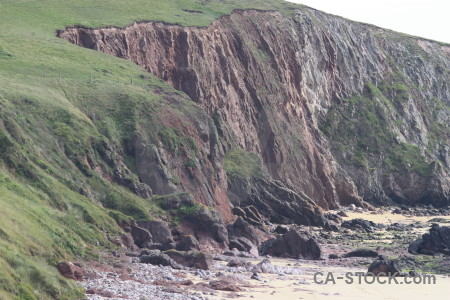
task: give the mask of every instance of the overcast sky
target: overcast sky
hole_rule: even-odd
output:
[[[375,1],[353,0],[289,0],[289,1],[303,4],[320,10],[326,12],[344,17],[353,20],[371,24],[401,32],[443,42],[450,43],[450,0],[379,0]]]

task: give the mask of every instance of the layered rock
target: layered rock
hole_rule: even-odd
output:
[[[204,203],[218,203],[205,198],[205,194],[221,199],[220,203],[227,203],[226,191],[264,212],[299,223],[315,223],[310,215],[318,216],[316,204],[324,208],[335,208],[341,204],[362,204],[362,198],[376,202],[424,202],[442,205],[449,204],[450,194],[448,131],[450,92],[448,88],[449,46],[425,40],[403,36],[372,26],[356,23],[308,9],[300,9],[291,15],[284,12],[238,11],[220,18],[207,27],[185,27],[157,22],[139,22],[122,29],[113,27],[94,29],[74,27],[58,32],[58,36],[78,45],[100,51],[133,61],[188,95],[214,120],[214,125],[200,120],[194,132],[183,129],[187,135],[201,137],[197,143],[212,153],[206,161],[216,170],[220,167],[221,155],[215,155],[218,141],[213,133],[216,127],[225,150],[235,147],[258,154],[268,174],[262,185],[272,188],[278,179],[282,190],[293,190],[273,199],[272,203],[282,202],[282,208],[266,203],[267,193],[261,202],[248,191],[255,187],[255,180],[234,181],[228,191],[223,173],[219,172],[213,181],[193,175],[182,183]],[[345,112],[352,116],[359,111],[358,105],[370,105],[369,114],[377,120],[366,129],[376,135],[375,125],[389,129],[387,151],[377,143],[372,147],[370,133],[367,144],[339,138],[340,132],[333,129],[345,123]],[[165,172],[154,173],[165,159],[157,147],[149,152],[137,149],[140,175],[156,194],[173,192],[168,185],[158,185]],[[356,95],[369,101],[355,100],[349,104],[344,100]],[[300,222],[293,217],[299,211],[306,214]],[[209,182],[208,194],[201,190],[204,182]],[[234,191],[246,191],[247,198]],[[326,136],[319,129],[324,123]],[[286,199],[295,199],[289,204],[285,205]],[[222,211],[223,215],[230,216],[229,211]],[[172,122],[168,116],[164,122]]]

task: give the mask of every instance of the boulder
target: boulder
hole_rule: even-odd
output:
[[[412,254],[416,255],[420,253],[421,249],[420,249],[423,242],[422,238],[419,238],[411,243],[408,248],[408,252]]]
[[[60,262],[56,266],[61,275],[66,278],[75,280],[80,281],[84,280],[83,279],[84,273],[82,269],[71,262]]]
[[[408,224],[394,223],[390,225],[385,229],[388,231],[409,231],[413,229],[414,228],[414,224]]]
[[[158,243],[162,245],[164,250],[170,249],[174,247],[174,242],[171,231],[167,223],[163,221],[157,220],[150,221],[138,221],[138,226],[149,231],[152,236],[153,243]]]
[[[207,225],[211,225],[215,223],[222,223],[222,221],[219,215],[216,211],[203,206],[196,212],[196,213],[191,216],[190,215],[190,219],[198,223],[206,226]]]
[[[233,250],[228,250],[223,252],[222,255],[234,257],[239,255],[238,254],[241,252],[235,248],[231,249]]]
[[[181,251],[187,251],[196,250],[200,250],[200,246],[198,241],[194,236],[190,235],[184,235],[186,236],[182,236],[176,245],[176,250]]]
[[[211,229],[210,229],[213,235],[214,240],[219,243],[223,243],[228,244],[229,242],[228,230],[227,229],[223,224],[217,223],[215,223],[210,226]]]
[[[88,295],[97,295],[106,298],[113,298],[114,296],[114,294],[108,291],[102,290],[104,289],[93,288],[89,288],[84,292]]]
[[[259,256],[259,252],[257,246],[248,239],[244,237],[240,237],[229,241],[231,242],[229,244],[230,249],[234,248],[240,251],[249,252],[252,256],[257,257]]]
[[[242,218],[240,217],[236,219],[236,220],[233,224],[227,225],[228,233],[230,240],[239,238],[244,237],[254,244],[258,245],[260,244],[258,235],[257,235],[255,230],[252,225],[251,225]]]
[[[246,261],[247,260],[237,259],[232,259],[234,260],[230,260],[227,265],[229,267],[244,267],[251,266],[251,263]]]
[[[120,237],[120,241],[123,246],[132,251],[134,251],[138,250],[138,249],[132,236],[131,233],[123,233]]]
[[[403,276],[401,271],[393,260],[377,260],[370,265],[368,269],[368,274],[372,274],[375,276]]]
[[[354,219],[347,221],[342,222],[341,227],[346,228],[358,231],[369,233],[371,233],[375,231],[380,228],[380,225],[371,221],[366,220],[360,218]]]
[[[308,232],[300,232],[300,231],[292,229],[282,236],[275,239],[271,239],[263,243],[259,248],[260,254],[264,255],[268,255],[280,257],[286,257],[300,259],[298,258],[309,259],[319,259],[321,256],[321,250],[319,245],[314,237]]]
[[[395,214],[402,214],[402,210],[399,208],[397,208],[393,210],[392,213]]]
[[[217,280],[209,282],[209,285],[212,289],[217,290],[228,291],[235,292],[242,291],[242,289],[236,285],[238,284],[235,280],[229,279],[228,278],[226,279]]]
[[[379,255],[376,251],[369,249],[357,249],[345,254],[343,257],[345,258],[354,257],[378,257]]]
[[[429,233],[423,234],[422,237],[415,241],[409,245],[408,251],[413,254],[417,254],[434,255],[440,253],[446,255],[450,255],[450,227],[446,226],[442,227],[436,224],[432,224]]]
[[[197,231],[202,232],[208,233],[216,242],[221,243],[228,244],[228,232],[226,228],[223,224],[223,222],[219,215],[217,211],[202,206],[199,210],[188,217],[187,220],[190,221],[193,226]]]
[[[342,218],[337,214],[329,212],[325,212],[327,213],[324,213],[324,216],[329,220],[334,222],[338,224],[342,223]]]
[[[348,214],[347,213],[343,211],[339,211],[337,214],[342,217],[348,217]]]
[[[145,250],[141,252],[140,261],[140,263],[143,263],[155,265],[169,266],[175,269],[180,269],[181,267],[178,263],[169,256],[159,250]]]
[[[262,261],[255,265],[250,270],[251,272],[256,273],[278,273],[279,271],[279,269],[273,265],[272,264],[270,260],[266,258],[265,257]]]
[[[195,202],[191,194],[189,193],[180,193],[182,194],[177,194],[166,196],[165,196],[161,202],[161,206],[164,210],[179,209],[182,205],[187,206],[193,206]]]
[[[228,194],[230,199],[233,204],[237,204],[243,207],[252,206],[256,208],[261,215],[272,223],[279,224],[293,224],[311,226],[323,226],[327,220],[323,215],[322,211],[314,202],[314,201],[305,194],[297,190],[292,189],[279,180],[272,180],[263,176],[258,179],[244,180],[232,177],[228,178],[229,187]]]
[[[328,231],[339,232],[339,228],[337,224],[334,221],[328,220],[329,221],[325,223],[323,227],[324,229]]]
[[[172,259],[179,264],[187,267],[205,270],[211,269],[213,265],[213,260],[211,255],[203,252],[197,251],[185,251],[169,250],[164,252],[166,254]]]
[[[140,248],[144,248],[152,244],[152,236],[150,232],[149,231],[134,224],[131,227],[131,234],[133,238],[135,244]]]

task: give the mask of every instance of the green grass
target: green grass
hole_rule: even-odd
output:
[[[234,9],[254,8],[287,10],[298,6],[277,0],[237,1],[169,1],[139,0],[130,2],[115,0],[102,1],[82,0],[56,1],[0,0],[0,133],[0,299],[82,299],[81,291],[74,283],[61,278],[54,266],[58,261],[92,258],[98,249],[113,247],[108,238],[121,232],[117,224],[128,224],[134,219],[147,219],[164,214],[157,204],[136,195],[129,189],[114,182],[114,173],[119,167],[114,162],[121,158],[132,174],[124,171],[126,181],[140,184],[136,175],[136,161],[132,145],[136,139],[150,144],[161,141],[174,151],[186,155],[186,167],[194,167],[198,150],[195,142],[174,129],[159,126],[157,112],[168,107],[186,116],[195,116],[199,109],[185,96],[131,62],[73,45],[56,37],[56,30],[72,25],[95,27],[109,25],[124,26],[138,20],[157,20],[185,25],[206,26],[221,15],[230,13]],[[174,107],[153,91],[162,90],[179,95],[180,102]],[[183,206],[174,219],[194,213],[199,207]],[[93,165],[105,173],[103,178],[93,169]],[[250,174],[255,171],[251,168],[242,174]]]
[[[70,204],[64,211],[53,208],[48,202],[48,196],[41,191],[17,181],[3,169],[0,172],[0,197],[2,208],[0,212],[0,264],[2,271],[0,278],[0,289],[11,295],[21,295],[18,299],[27,299],[24,295],[29,294],[28,299],[44,299],[51,298],[59,299],[80,297],[80,290],[72,283],[66,281],[58,274],[55,268],[49,266],[75,255],[82,257],[89,258],[93,245],[98,242],[104,245],[108,244],[105,234],[101,233],[96,227],[103,227],[114,232],[118,230],[111,224],[115,222],[102,212],[100,208],[88,204],[80,197],[62,186],[55,184],[53,188],[61,188],[60,191]],[[89,207],[90,222],[86,222],[85,213],[85,207]]]
[[[390,168],[390,169],[395,171],[402,170],[414,171],[424,177],[428,177],[431,176],[433,169],[433,165],[425,161],[419,147],[409,144],[399,144],[393,148],[391,156],[387,159],[386,163]]]
[[[192,137],[186,136],[177,128],[162,127],[158,133],[159,137],[164,145],[168,148],[169,152],[178,156],[197,155],[199,150],[195,142]]]
[[[119,225],[129,224],[133,220],[145,220],[167,213],[175,222],[198,211],[202,206],[184,205],[177,211],[164,212],[158,205],[158,196],[153,202],[135,195],[128,187],[118,184],[113,177],[118,170],[125,174],[123,180],[138,185],[136,159],[133,146],[137,140],[147,146],[161,142],[175,153],[184,154],[186,168],[195,168],[198,151],[195,141],[188,138],[175,128],[164,128],[158,118],[158,111],[167,110],[184,115],[188,121],[198,117],[199,108],[184,95],[131,62],[73,45],[56,37],[56,30],[72,25],[94,27],[110,25],[125,26],[137,20],[155,20],[192,26],[206,26],[222,15],[231,13],[235,9],[251,8],[280,10],[285,14],[300,6],[277,0],[212,1],[198,0],[165,1],[145,0],[128,1],[58,0],[0,0],[0,260],[0,299],[81,299],[80,290],[74,283],[61,278],[54,266],[59,261],[91,258],[96,256],[96,251],[113,248],[108,239],[120,233]],[[386,127],[380,118],[383,108],[367,101],[373,97],[382,95],[369,84],[370,96],[349,99],[346,108],[362,102],[364,108],[358,117],[378,126],[376,131],[365,137],[363,144],[377,150],[384,141],[378,135]],[[225,159],[225,169],[229,175],[244,178],[259,176],[261,163],[255,154],[231,149]],[[177,96],[177,103],[167,103],[161,91]],[[408,162],[416,157],[415,150],[407,148]],[[436,131],[436,140],[445,128],[438,127]],[[358,160],[365,165],[365,151]],[[397,93],[403,93],[402,86],[392,89]],[[259,56],[264,60],[268,54],[261,52]],[[181,179],[173,176],[174,184]],[[123,159],[124,166],[116,164]],[[98,169],[102,170],[103,176],[99,175]]]
[[[224,159],[224,169],[229,176],[234,177],[247,179],[254,178],[258,178],[262,173],[262,163],[260,159],[256,154],[244,151],[237,148],[235,148],[228,151]]]
[[[353,162],[358,165],[363,166],[368,166],[367,159],[367,154],[378,154],[390,148],[394,140],[394,135],[389,128],[388,117],[389,104],[385,100],[385,98],[379,90],[371,84],[367,84],[365,90],[365,94],[360,96],[355,96],[349,99],[344,99],[342,104],[337,104],[331,107],[326,117],[326,121],[321,124],[321,130],[336,143],[347,149],[353,148]]]
[[[402,105],[408,100],[410,93],[409,88],[404,84],[396,81],[391,86],[385,82],[378,88],[370,82],[366,84],[363,95],[358,95],[348,99],[343,99],[341,103],[332,106],[320,126],[323,133],[331,139],[334,151],[345,151],[350,153],[347,159],[347,163],[373,171],[380,166],[384,167],[384,172],[403,172],[413,171],[424,177],[432,176],[433,168],[432,164],[428,163],[425,156],[417,145],[396,142],[396,135],[393,129],[399,126],[403,126],[403,122],[392,121],[392,111]]]
[[[202,208],[207,206],[198,203],[192,202],[192,195],[188,193],[175,193],[177,194],[161,195],[155,195],[153,198],[154,203],[166,211],[166,212],[171,218],[172,225],[177,226],[181,220],[186,219],[193,216],[199,212]],[[211,208],[208,207],[208,209],[213,209]]]

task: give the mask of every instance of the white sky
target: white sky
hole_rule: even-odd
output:
[[[371,24],[390,29],[400,32],[422,37],[443,42],[450,43],[450,0],[378,0],[374,1],[356,0],[287,0],[289,1],[303,4],[320,10],[329,13],[337,15],[353,20]]]

